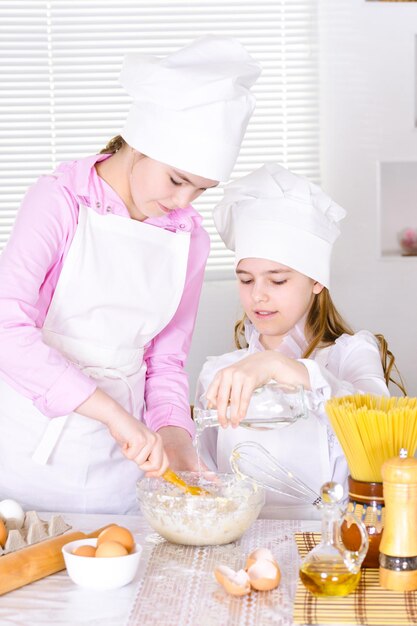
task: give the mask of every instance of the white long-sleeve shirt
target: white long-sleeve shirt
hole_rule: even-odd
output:
[[[298,324],[283,340],[278,351],[303,363],[309,372],[311,390],[305,393],[310,416],[279,431],[255,432],[243,428],[231,429],[207,429],[201,438],[202,455],[208,465],[221,471],[230,471],[229,457],[234,445],[242,441],[258,441],[276,458],[317,492],[325,480],[334,480],[346,486],[348,469],[343,452],[334,434],[325,411],[325,402],[332,397],[350,395],[357,393],[370,393],[376,395],[390,395],[385,381],[377,339],[368,331],[360,331],[353,335],[343,334],[331,346],[318,350],[308,359],[300,358],[307,345],[302,324]],[[246,338],[249,344],[248,348],[209,358],[204,365],[197,384],[196,406],[204,407],[204,395],[209,385],[218,371],[264,349],[259,340],[259,334],[250,322],[246,327]],[[268,496],[268,503],[282,504],[283,499],[276,493]]]

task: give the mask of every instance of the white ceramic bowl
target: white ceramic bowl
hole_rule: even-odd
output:
[[[134,551],[128,555],[115,557],[90,557],[80,556],[72,554],[73,550],[79,546],[84,545],[91,545],[95,547],[97,543],[97,539],[83,539],[70,542],[61,547],[68,574],[74,583],[80,586],[91,589],[100,590],[106,590],[119,588],[131,582],[135,576],[138,569],[142,548],[139,544],[135,544]]]
[[[250,480],[242,480],[234,474],[207,473],[212,478],[206,479],[197,472],[177,472],[188,484],[201,486],[210,492],[210,496],[196,496],[183,493],[180,489],[161,478],[145,478],[137,483],[137,495],[143,515],[153,529],[170,542],[185,545],[221,545],[237,540],[251,525],[256,520],[265,500],[264,491]]]

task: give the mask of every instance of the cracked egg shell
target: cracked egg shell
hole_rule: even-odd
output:
[[[271,551],[267,548],[258,548],[250,553],[247,559],[245,569],[248,570],[256,561],[261,559],[264,560],[269,560],[275,563],[274,557]]]
[[[219,584],[230,594],[236,596],[242,596],[250,593],[251,589],[249,577],[247,573],[242,569],[237,572],[228,566],[221,565],[216,568],[214,572],[215,577]]]
[[[280,569],[276,563],[268,559],[260,559],[250,566],[247,572],[252,588],[261,591],[271,590],[275,588],[279,585],[281,577]]]

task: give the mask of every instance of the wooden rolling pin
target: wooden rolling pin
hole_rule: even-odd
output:
[[[0,557],[0,595],[4,594],[64,569],[65,569],[65,564],[61,549],[64,544],[80,539],[95,538],[99,535],[99,533],[109,525],[87,534],[79,531],[69,533],[46,540]]]

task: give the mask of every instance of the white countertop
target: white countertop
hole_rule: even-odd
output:
[[[89,532],[110,523],[116,523],[130,529],[138,542],[144,547],[139,570],[133,582],[123,588],[102,592],[88,590],[76,586],[69,578],[65,570],[4,595],[0,597],[0,626],[12,625],[17,626],[72,626],[80,624],[103,626],[146,626],[152,622],[144,614],[141,618],[139,602],[147,603],[143,593],[150,595],[146,615],[152,614],[154,606],[153,626],[167,626],[166,616],[168,610],[174,626],[205,626],[205,621],[197,623],[189,620],[187,616],[187,603],[193,602],[193,593],[184,594],[180,604],[176,592],[177,609],[173,600],[169,601],[169,591],[158,593],[166,588],[163,580],[164,572],[152,571],[154,582],[144,580],[144,575],[152,552],[158,542],[158,537],[140,515],[131,516],[68,514],[63,514],[65,521],[71,525],[73,530]],[[280,614],[278,608],[275,614],[277,618],[267,622],[286,626],[292,623],[288,613],[288,607],[295,591],[295,583],[297,578],[296,549],[294,544],[295,552],[291,552],[292,565],[287,571],[283,568],[282,600],[287,609]],[[277,524],[277,535],[287,535],[287,540],[291,537],[295,522],[261,522],[268,525],[269,533],[274,532],[273,524]],[[226,598],[216,591],[211,573],[209,579],[205,580],[201,590],[211,588],[212,604],[218,602],[223,611]],[[318,530],[320,524],[316,521],[297,522],[298,530]],[[175,585],[175,572],[167,572],[167,582]],[[181,616],[174,617],[173,613],[181,606]],[[226,626],[230,622],[224,623],[224,616],[217,626]],[[172,605],[162,610],[165,601]],[[49,514],[40,514],[41,518],[47,519]],[[259,533],[251,539],[259,541]],[[206,625],[213,621],[207,617]],[[194,575],[190,569],[190,578]],[[173,550],[181,549],[178,545]],[[157,595],[153,597],[153,589]],[[270,512],[267,517],[273,517]],[[259,623],[255,626],[263,626]]]

